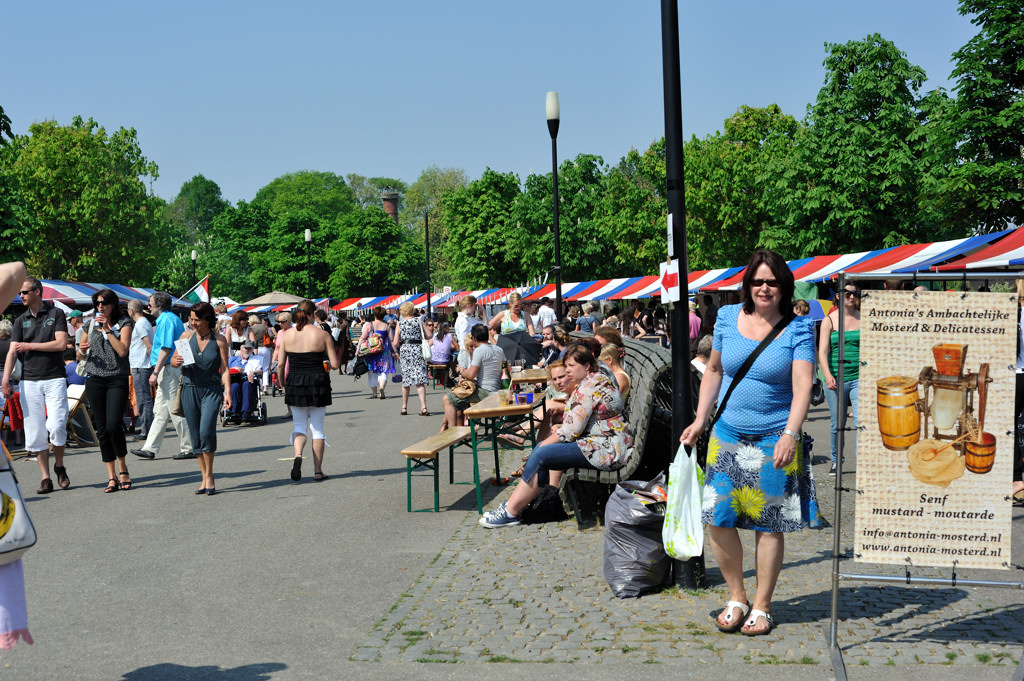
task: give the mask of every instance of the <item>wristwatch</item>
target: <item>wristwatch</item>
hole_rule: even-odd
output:
[[[795,439],[798,439],[799,433],[788,429],[788,428],[783,430],[783,433],[789,435]]]

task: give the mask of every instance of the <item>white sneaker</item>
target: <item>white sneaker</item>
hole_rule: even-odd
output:
[[[519,525],[521,521],[518,516],[513,516],[507,512],[505,501],[497,509],[485,513],[479,520],[479,524],[484,527],[491,528]]]

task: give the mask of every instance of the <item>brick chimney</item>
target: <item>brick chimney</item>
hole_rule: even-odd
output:
[[[398,224],[398,203],[399,193],[390,187],[385,187],[381,193],[381,197],[384,211]]]

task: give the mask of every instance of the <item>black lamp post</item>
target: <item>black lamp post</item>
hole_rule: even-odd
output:
[[[426,311],[428,321],[431,316],[431,303],[432,291],[430,277],[429,235],[429,208],[425,210],[425,246],[426,268],[426,286],[427,290]]]
[[[310,262],[311,229],[306,228],[304,234],[306,252],[307,268],[307,298],[312,299],[311,275]]]
[[[195,283],[197,276],[196,272],[198,253],[194,248],[191,252],[192,274],[192,279]]]
[[[558,95],[556,91],[551,91],[546,94],[546,115],[548,128],[551,138],[552,145],[554,224],[554,264],[555,276],[556,318],[560,323],[563,317],[562,310],[561,281],[560,237],[559,226],[559,209],[557,171],[557,144],[556,140],[558,131],[560,116]]]

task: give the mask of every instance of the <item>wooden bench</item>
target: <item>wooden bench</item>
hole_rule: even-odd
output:
[[[445,388],[448,376],[448,364],[439,364],[428,362],[427,366],[428,374],[431,380],[431,386],[433,390],[439,387]]]
[[[603,511],[605,503],[618,482],[631,479],[641,465],[651,429],[653,414],[660,413],[665,419],[668,406],[667,418],[670,424],[671,392],[671,351],[653,343],[624,339],[627,354],[622,364],[632,382],[625,406],[626,416],[635,440],[634,451],[623,468],[612,471],[601,471],[593,469],[571,469],[564,471],[559,484],[559,494],[566,512],[575,516],[581,529],[603,520]],[[574,336],[588,336],[591,334],[573,333]]]
[[[402,450],[401,454],[407,458],[407,511],[412,513],[411,490],[413,472],[421,469],[432,471],[434,494],[434,512],[439,512],[438,453],[445,448],[449,448],[449,484],[454,483],[454,472],[453,468],[455,447],[468,441],[472,435],[469,426],[460,426],[451,428],[423,440]],[[416,512],[429,511],[429,507]]]

